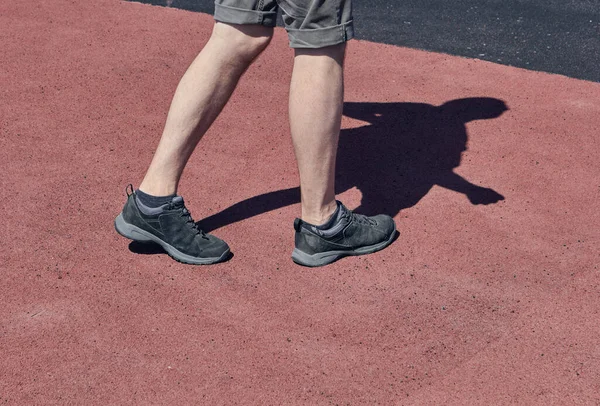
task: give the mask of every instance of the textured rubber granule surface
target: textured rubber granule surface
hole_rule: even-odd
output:
[[[339,199],[368,215],[378,210],[394,216],[402,236],[389,247],[370,256],[345,258],[325,268],[309,269],[292,264],[293,218],[299,214],[297,178],[287,121],[287,90],[292,60],[285,33],[278,29],[271,45],[244,77],[231,102],[189,162],[180,190],[195,218],[232,246],[233,259],[210,267],[185,266],[150,248],[131,245],[114,231],[113,220],[122,207],[128,182],[139,183],[151,158],[178,80],[209,35],[213,20],[207,15],[110,0],[83,2],[25,0],[0,4],[0,79],[0,123],[2,186],[0,349],[0,400],[8,404],[457,404],[595,404],[600,402],[598,229],[600,85],[478,61],[358,41],[348,46],[345,108],[339,155]]]

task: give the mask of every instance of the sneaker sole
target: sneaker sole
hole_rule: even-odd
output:
[[[299,250],[295,248],[292,253],[292,260],[297,264],[309,267],[317,267],[329,264],[347,256],[355,256],[368,254],[376,252],[385,248],[391,244],[399,234],[395,228],[394,231],[387,240],[376,244],[357,248],[353,250],[335,251],[328,251],[311,255]]]
[[[114,225],[117,232],[124,237],[139,242],[153,242],[159,244],[167,253],[170,257],[178,261],[186,264],[205,265],[221,262],[227,259],[230,254],[230,250],[228,248],[220,257],[209,257],[203,258],[191,256],[183,253],[154,235],[134,225],[127,223],[120,213],[115,220]]]

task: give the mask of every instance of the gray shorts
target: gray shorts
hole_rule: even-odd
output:
[[[351,0],[216,0],[214,17],[216,21],[233,24],[257,24],[272,27],[276,25],[277,11],[281,9],[285,27],[288,33],[291,48],[319,48],[339,44],[351,39],[354,35],[353,30],[352,9]]]

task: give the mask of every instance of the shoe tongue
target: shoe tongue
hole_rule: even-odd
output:
[[[174,207],[180,207],[184,206],[184,201],[182,196],[174,196],[171,201],[171,205]]]

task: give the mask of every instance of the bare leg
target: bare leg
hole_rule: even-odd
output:
[[[161,139],[146,175],[139,188],[150,195],[161,196],[176,193],[180,177],[188,160],[199,141],[213,122],[229,99],[241,76],[251,63],[267,47],[274,29],[257,25],[232,25],[216,22],[211,38],[181,79],[174,96]]]
[[[291,82],[289,106],[291,133],[300,175],[302,207],[302,220],[317,225],[324,224],[336,208],[334,187],[336,155],[340,129],[343,103],[343,65],[345,50],[345,43],[320,49],[296,49],[293,73]]]

